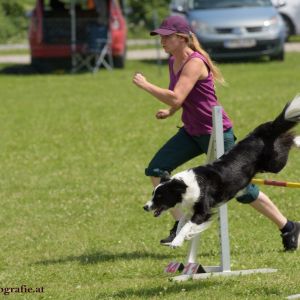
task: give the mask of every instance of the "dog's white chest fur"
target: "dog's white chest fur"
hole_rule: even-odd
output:
[[[173,178],[182,179],[187,186],[186,192],[182,195],[182,202],[181,204],[184,209],[190,211],[195,203],[199,198],[200,194],[200,190],[199,185],[196,179],[196,176],[193,170],[188,170],[179,173],[173,176]]]
[[[190,240],[196,235],[208,228],[211,222],[206,222],[202,224],[198,225],[190,221],[191,216],[193,215],[193,207],[195,203],[200,197],[200,189],[198,181],[197,183],[196,175],[193,170],[188,170],[178,173],[172,177],[178,179],[185,181],[184,182],[187,186],[186,192],[182,196],[182,201],[181,206],[185,211],[185,215],[181,219],[178,225],[176,238],[174,239],[170,245],[172,247],[178,247],[182,245],[185,239]]]

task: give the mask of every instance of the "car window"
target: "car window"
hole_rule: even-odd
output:
[[[243,7],[253,7],[259,6],[257,7],[268,6],[272,6],[271,0],[213,0],[215,1],[207,0],[190,0],[189,3],[189,9],[209,9],[222,8]]]

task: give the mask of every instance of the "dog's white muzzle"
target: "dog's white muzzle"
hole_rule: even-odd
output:
[[[153,203],[151,200],[147,202],[144,207],[143,207],[145,211],[149,211],[148,212],[152,210]]]

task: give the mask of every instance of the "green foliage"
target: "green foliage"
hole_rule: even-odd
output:
[[[24,5],[21,0],[2,0],[0,3],[0,43],[5,43],[5,42],[18,40],[23,37],[24,37],[27,29],[27,18],[26,20]]]
[[[249,299],[253,300],[284,299],[289,295],[300,293],[300,279],[299,251],[295,253],[283,253],[280,234],[275,226],[248,206],[240,204],[233,200],[228,205],[232,271],[261,268],[278,268],[277,273],[211,279],[176,284],[168,281],[168,275],[162,271],[170,261],[185,261],[189,243],[177,250],[159,246],[159,240],[167,235],[173,222],[167,213],[156,219],[141,208],[151,195],[151,183],[144,175],[144,169],[154,153],[177,130],[176,125],[180,125],[180,111],[168,120],[156,120],[155,111],[165,106],[132,84],[132,75],[139,70],[152,82],[163,87],[168,85],[167,65],[163,66],[160,74],[155,63],[129,61],[126,69],[109,72],[102,68],[98,74],[54,75],[0,75],[0,89],[1,93],[0,120],[1,137],[0,150],[0,204],[0,230],[1,242],[0,261],[1,287],[17,287],[25,283],[29,287],[44,287],[44,294],[22,294],[12,293],[8,299],[103,300],[114,299],[157,300],[176,300],[215,299],[234,300]],[[288,54],[285,62],[224,63],[220,67],[228,83],[228,87],[218,88],[217,93],[220,100],[233,120],[237,138],[243,137],[258,124],[272,119],[299,90],[300,74],[300,53]],[[299,190],[293,189],[262,187],[287,217],[299,220],[300,209]],[[216,265],[220,263],[217,221],[201,236],[198,260],[204,265]],[[300,153],[295,149],[291,153],[287,166],[279,175],[261,174],[262,177],[293,181],[300,181]],[[205,156],[195,159],[181,167],[179,171],[204,162]],[[6,298],[0,293],[1,300]]]
[[[28,20],[25,15],[26,11],[31,10],[35,4],[35,0],[0,0],[0,43],[4,43],[18,41],[26,38],[28,27]],[[144,37],[148,35],[149,30],[153,29],[155,21],[158,25],[169,13],[169,0],[163,0],[144,1],[137,0],[128,0],[127,3],[131,8],[131,12],[128,16],[129,37]]]
[[[154,28],[155,23],[160,24],[163,18],[169,15],[169,0],[157,0],[147,1],[133,0],[129,0],[128,3],[132,10],[131,15],[130,13],[128,17],[129,23],[129,28],[133,33],[138,32],[144,29],[148,31]]]
[[[0,34],[0,42],[6,41],[7,38],[13,35],[14,31],[14,27],[13,25],[7,17],[8,16],[5,16],[4,10],[1,4],[0,7],[0,29],[1,27]]]
[[[145,24],[148,28],[152,28],[153,24],[153,15],[156,10],[160,20],[168,15],[169,11],[169,0],[161,0],[143,1],[145,2],[138,0],[129,0],[128,3],[131,8],[132,8],[132,12],[130,16],[129,17],[131,22],[138,24],[142,19],[145,23]]]

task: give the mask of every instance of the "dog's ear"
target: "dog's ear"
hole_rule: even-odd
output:
[[[184,193],[185,193],[187,186],[184,182],[183,180],[175,179],[173,181],[174,188],[177,192]]]
[[[163,171],[161,176],[159,177],[161,177],[160,181],[161,183],[164,182],[169,181],[171,179],[170,174],[169,172],[165,171]]]

